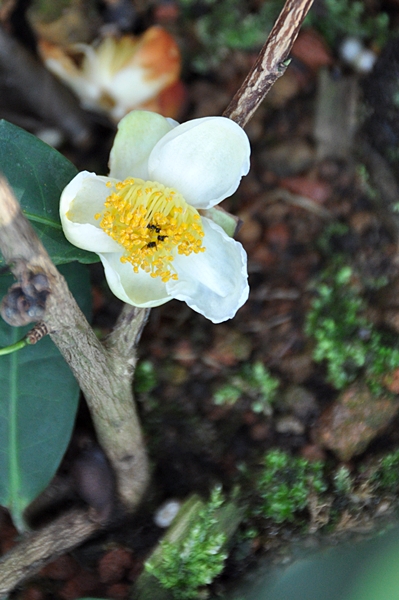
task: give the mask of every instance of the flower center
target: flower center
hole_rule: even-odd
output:
[[[201,242],[204,235],[200,217],[196,209],[188,204],[178,192],[159,183],[135,178],[130,178],[115,184],[108,182],[107,186],[116,189],[106,199],[103,212],[95,215],[95,219],[101,219],[99,226],[126,250],[120,261],[132,263],[135,274],[141,269],[155,277],[161,277],[162,281],[177,280],[178,276],[172,264],[175,254],[187,255],[206,251]]]

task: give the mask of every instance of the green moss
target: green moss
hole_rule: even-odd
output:
[[[397,491],[399,487],[399,449],[387,454],[381,458],[377,467],[371,478],[371,482],[377,485],[378,488],[388,491],[392,493]]]
[[[372,186],[371,181],[370,174],[367,168],[364,164],[357,164],[356,169],[357,175],[360,180],[361,186],[368,198],[372,199],[376,199],[379,195],[377,190]]]
[[[230,382],[218,388],[214,394],[213,399],[214,403],[218,405],[233,405],[240,399],[245,397],[249,399],[251,408],[254,412],[259,413],[270,414],[272,402],[275,398],[277,389],[279,385],[279,380],[271,375],[270,371],[259,361],[254,363],[245,365],[238,374],[232,376]]]
[[[333,246],[335,241],[345,236],[350,232],[349,227],[346,223],[342,223],[338,221],[333,221],[324,228],[323,232],[317,241],[317,245],[320,250],[326,255],[328,255],[334,251]]]
[[[365,365],[367,352],[364,342],[358,333],[363,329],[367,329],[368,323],[360,314],[364,303],[354,287],[350,285],[352,271],[350,267],[344,266],[335,271],[328,270],[323,273],[317,284],[317,297],[313,300],[312,305],[307,317],[305,332],[316,341],[313,356],[316,362],[326,361],[327,367],[327,378],[338,389],[342,388],[355,378],[359,369]]]
[[[146,571],[155,577],[165,589],[172,591],[173,598],[177,600],[186,600],[198,598],[198,588],[210,584],[213,580],[223,569],[227,555],[224,548],[227,538],[227,534],[221,531],[219,522],[220,510],[225,501],[219,487],[216,487],[213,491],[207,504],[201,508],[182,539],[175,541],[164,540],[161,544],[162,560],[158,562],[146,562],[145,567]]]
[[[305,331],[315,342],[313,357],[316,362],[325,362],[327,367],[327,380],[338,389],[342,389],[355,379],[362,370],[370,386],[377,392],[380,385],[380,377],[399,366],[399,349],[393,337],[375,330],[373,324],[365,318],[366,304],[360,293],[360,288],[350,267],[338,261],[321,274],[316,284],[317,297],[313,301],[306,320]]]
[[[134,386],[135,392],[140,393],[144,393],[152,391],[158,384],[158,380],[154,365],[151,361],[147,360],[143,360],[138,363],[135,373]]]
[[[199,71],[205,71],[211,68],[215,68],[230,50],[238,49],[243,50],[250,50],[260,48],[264,43],[283,4],[283,0],[269,0],[256,7],[256,3],[245,3],[240,0],[204,0],[200,5],[197,0],[181,0],[184,18],[195,21],[195,29],[198,40],[202,44],[202,49],[193,61],[193,66]]]
[[[369,368],[369,375],[383,375],[395,369],[399,366],[399,349],[396,347],[384,345],[384,337],[381,333],[373,331],[369,343],[370,349],[373,356],[373,360]],[[392,342],[394,341],[394,337],[392,336]]]
[[[373,15],[367,13],[366,2],[357,0],[323,0],[324,13],[318,13],[311,11],[306,19],[305,23],[314,27],[321,32],[329,44],[333,46],[344,36],[353,36],[363,40],[372,41],[380,47],[383,47],[389,39],[389,17],[387,13],[383,12]]]
[[[252,398],[251,407],[253,411],[259,413],[268,410],[276,395],[276,391],[279,386],[279,380],[271,375],[270,371],[260,362],[255,362],[253,365],[244,365],[242,372],[242,378],[250,388],[248,392]]]
[[[216,405],[231,405],[235,404],[242,394],[241,388],[231,384],[226,384],[218,389],[213,396],[213,400]]]
[[[257,492],[259,496],[259,502],[254,514],[269,518],[278,523],[286,521],[293,521],[297,512],[306,509],[311,493],[319,494],[325,491],[327,487],[323,475],[323,463],[319,461],[312,462],[300,457],[293,457],[286,453],[279,450],[272,450],[266,454],[263,464],[263,469],[257,480]]]
[[[335,491],[340,495],[347,495],[351,493],[353,489],[353,482],[351,474],[349,470],[346,466],[340,466],[333,475],[333,483]]]

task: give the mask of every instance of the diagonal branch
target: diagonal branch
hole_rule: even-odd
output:
[[[47,563],[83,542],[100,528],[100,524],[91,520],[87,510],[76,509],[66,513],[48,525],[42,530],[28,534],[13,549],[0,559],[0,597],[2,598],[23,580],[35,574]]]
[[[246,125],[277,79],[283,75],[289,63],[289,54],[296,39],[300,28],[314,0],[287,0],[266,42],[260,52],[250,72],[222,115],[236,121],[242,128]]]

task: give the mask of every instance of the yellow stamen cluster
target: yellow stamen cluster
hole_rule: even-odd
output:
[[[107,186],[115,190],[106,199],[104,211],[95,215],[96,220],[101,218],[100,227],[126,250],[120,261],[131,263],[136,274],[141,268],[153,277],[161,277],[162,281],[177,280],[178,276],[172,264],[176,253],[186,255],[203,252],[202,239],[204,235],[200,217],[196,209],[189,205],[178,192],[159,183],[130,178],[115,184],[108,182]]]

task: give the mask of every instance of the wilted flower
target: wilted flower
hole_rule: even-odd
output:
[[[85,109],[106,112],[116,123],[132,109],[143,108],[174,117],[178,115],[184,95],[182,84],[179,80],[181,62],[179,49],[173,37],[158,25],[147,30],[141,37],[125,36],[119,38],[105,37],[98,45],[76,44],[67,52],[58,46],[42,40],[40,44],[40,51],[47,68],[51,71],[76,93]]]
[[[193,120],[181,125],[152,112],[134,111],[121,121],[110,156],[110,176],[106,177],[87,172],[80,172],[63,191],[60,204],[60,214],[64,232],[69,241],[80,248],[96,252],[104,265],[106,278],[113,293],[122,300],[135,306],[150,307],[161,305],[173,298],[184,301],[192,308],[216,323],[232,318],[248,297],[246,254],[241,245],[230,237],[209,217],[210,209],[234,192],[249,169],[250,146],[246,134],[235,122],[223,117],[207,117]]]

